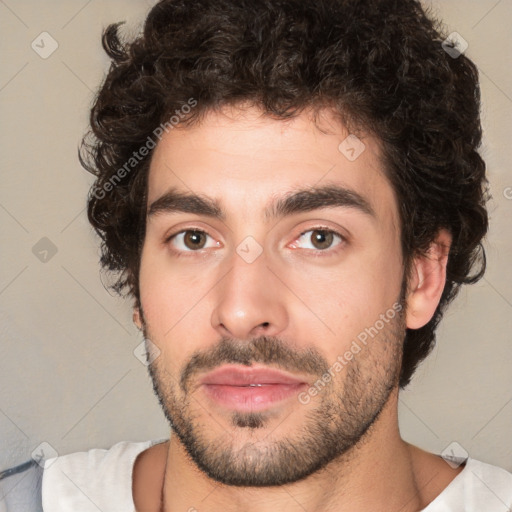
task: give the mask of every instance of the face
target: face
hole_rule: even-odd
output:
[[[170,130],[155,149],[149,172],[147,226],[140,268],[141,315],[145,336],[161,353],[149,366],[156,393],[177,437],[196,465],[212,478],[230,485],[256,486],[279,485],[297,481],[321,469],[359,443],[397,387],[405,329],[401,291],[403,273],[396,199],[381,167],[378,142],[369,136],[343,142],[350,133],[325,110],[315,123],[307,112],[289,121],[266,119],[256,108],[232,109],[207,115],[198,125]]]

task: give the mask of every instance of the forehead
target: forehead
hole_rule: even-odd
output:
[[[191,126],[173,128],[163,136],[154,151],[151,163],[148,184],[148,206],[170,190],[205,196],[216,200],[226,214],[234,213],[247,217],[259,210],[262,218],[268,215],[269,205],[294,190],[334,184],[353,191],[365,199],[374,210],[378,218],[389,218],[393,225],[398,225],[398,216],[394,192],[384,173],[379,142],[373,137],[365,135],[354,136],[329,110],[321,111],[316,119],[307,111],[289,120],[275,119],[263,115],[259,109],[230,107],[218,112],[210,111],[197,123]]]

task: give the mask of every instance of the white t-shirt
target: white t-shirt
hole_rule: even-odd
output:
[[[153,445],[163,441],[150,441],[138,443],[120,442],[108,450],[96,449],[85,452],[79,452],[46,461],[42,484],[42,499],[44,512],[118,512],[135,512],[132,494],[132,473],[135,460],[139,453]],[[501,468],[469,458],[464,468],[439,496],[421,512],[510,512],[512,508],[512,474]]]

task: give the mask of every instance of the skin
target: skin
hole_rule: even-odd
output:
[[[400,356],[405,326],[415,329],[425,325],[434,313],[444,287],[450,234],[441,230],[428,255],[414,259],[402,317],[397,317],[334,376],[329,386],[306,404],[290,398],[259,415],[259,428],[242,427],[234,421],[233,412],[210,401],[198,383],[206,368],[191,373],[187,395],[178,383],[193,354],[212,355],[223,338],[249,351],[251,341],[261,336],[275,338],[296,355],[311,349],[330,367],[358,335],[398,302],[404,275],[396,198],[381,165],[379,142],[373,137],[360,135],[366,148],[356,160],[350,162],[337,147],[350,133],[329,111],[323,111],[315,123],[308,111],[289,121],[268,119],[255,107],[241,105],[209,113],[198,125],[170,130],[156,147],[149,171],[148,206],[172,189],[217,199],[225,214],[224,220],[189,212],[162,212],[148,216],[140,272],[141,311],[135,309],[134,320],[161,352],[151,369],[164,409],[179,431],[189,421],[213,458],[217,446],[230,452],[238,464],[260,461],[251,468],[255,473],[267,460],[278,461],[279,449],[271,460],[263,455],[288,440],[304,454],[314,440],[303,433],[315,418],[322,429],[335,428],[325,420],[326,411],[334,411],[341,429],[355,429],[374,412],[373,423],[319,470],[283,485],[256,487],[232,485],[219,481],[200,469],[178,435],[140,454],[134,467],[133,496],[138,511],[303,511],[416,511],[427,506],[463,468],[453,469],[439,457],[409,445],[400,438],[397,411]],[[263,213],[270,203],[299,188],[338,185],[361,194],[375,213],[374,217],[349,207],[318,208],[270,220]],[[203,230],[210,236],[201,251],[189,249],[182,237],[168,237],[184,230]],[[247,236],[253,237],[263,252],[250,264],[235,251]],[[316,249],[310,234],[321,227],[342,234],[324,249]],[[322,374],[304,372],[299,375],[312,386]],[[358,418],[354,426],[345,418]]]

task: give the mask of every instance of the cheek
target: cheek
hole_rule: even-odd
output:
[[[208,321],[211,316],[211,312],[206,295],[208,290],[214,285],[214,272],[199,272],[197,268],[171,261],[163,252],[148,251],[142,255],[140,274],[140,298],[148,335],[151,341],[159,347],[167,371],[175,374],[195,350],[201,348],[201,343],[211,338],[211,334]]]
[[[294,284],[293,289],[299,300],[292,315],[302,326],[301,331],[310,332],[305,337],[315,340],[321,344],[321,349],[330,359],[335,360],[365,328],[369,328],[399,300],[402,275],[399,256],[389,248],[389,252],[379,250],[356,252],[347,256],[340,264],[328,269],[317,266],[308,265],[306,269],[299,266],[292,266],[282,270],[287,273],[283,280]],[[308,315],[304,314],[305,307],[309,310]]]
[[[140,271],[140,293],[142,306],[146,321],[152,325],[153,331],[160,338],[168,333],[170,329],[196,305],[204,294],[201,276],[197,269],[191,269],[184,265],[171,260],[164,249],[160,250],[147,249],[143,252]]]

